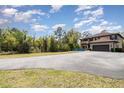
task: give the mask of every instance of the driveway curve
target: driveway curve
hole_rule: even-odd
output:
[[[124,53],[120,53],[102,52],[92,52],[88,51],[86,52],[78,52],[67,54],[56,55],[44,56],[33,57],[23,58],[18,58],[4,59],[0,59],[0,70],[18,69],[33,68],[47,68],[59,70],[75,71],[82,72],[87,72],[92,74],[99,75],[111,78],[120,79],[124,79]]]

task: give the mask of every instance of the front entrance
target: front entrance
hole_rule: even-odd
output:
[[[93,51],[109,51],[109,45],[93,45]]]

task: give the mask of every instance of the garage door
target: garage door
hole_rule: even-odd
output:
[[[109,45],[93,45],[93,51],[109,51]]]

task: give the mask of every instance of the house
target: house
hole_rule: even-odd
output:
[[[124,38],[121,34],[117,33],[112,33],[106,32],[105,30],[101,32],[102,33],[97,34],[84,38],[80,39],[81,43],[81,47],[85,49],[90,49],[94,51],[111,51],[112,47],[113,49],[118,48],[122,48],[122,43]]]

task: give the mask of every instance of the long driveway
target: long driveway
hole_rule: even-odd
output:
[[[124,79],[124,53],[119,53],[101,52],[90,52],[86,51],[88,52],[79,52],[67,54],[58,55],[42,56],[35,57],[21,58],[2,59],[0,59],[0,70],[16,69],[33,68],[50,68],[58,70],[65,70],[72,71],[87,72],[93,74],[100,75],[112,78],[119,79]]]

